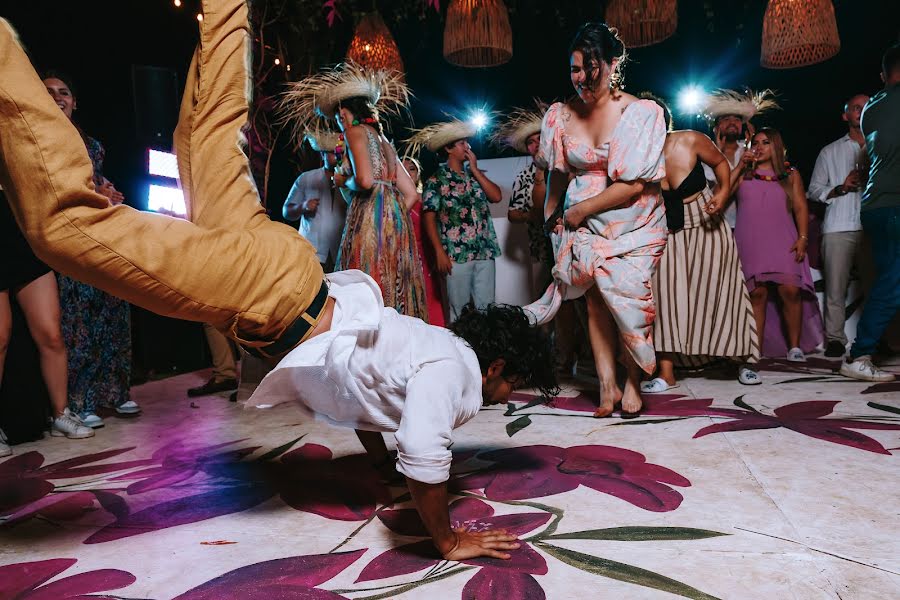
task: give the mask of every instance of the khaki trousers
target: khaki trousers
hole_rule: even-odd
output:
[[[237,370],[233,347],[231,342],[221,333],[215,328],[208,324],[203,324],[204,330],[211,356],[212,362],[212,377],[214,381],[219,382],[226,380],[237,379]]]
[[[291,227],[270,221],[262,208],[243,149],[251,83],[248,71],[250,44],[246,0],[203,0],[200,42],[192,59],[174,142],[191,222],[135,210],[125,206],[113,206],[93,188],[91,164],[79,133],[51,98],[31,65],[9,23],[0,18],[0,181],[17,221],[37,256],[57,271],[159,314],[208,323],[245,346],[261,347],[277,339],[310,305],[322,285],[323,275],[314,248]]]

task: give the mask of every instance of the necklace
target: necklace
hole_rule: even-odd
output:
[[[794,169],[786,161],[785,166],[785,170],[782,174],[770,175],[761,174],[757,171],[754,171],[745,175],[745,179],[755,179],[770,182],[775,182],[782,181],[788,178]]]

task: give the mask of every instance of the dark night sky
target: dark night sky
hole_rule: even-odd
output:
[[[822,64],[779,72],[758,67],[764,0],[682,0],[679,4],[679,28],[673,37],[659,45],[634,50],[626,74],[626,92],[652,91],[672,101],[686,83],[700,83],[707,88],[743,86],[776,88],[784,109],[767,120],[783,130],[791,158],[807,179],[819,148],[844,133],[839,111],[845,98],[857,92],[873,93],[880,88],[880,57],[886,47],[897,40],[900,29],[900,0],[837,0],[835,4],[842,45],[840,55]],[[38,68],[56,68],[72,75],[79,89],[77,119],[87,133],[101,140],[107,148],[107,175],[139,205],[144,152],[136,140],[131,81],[131,64],[174,68],[182,78],[197,38],[196,0],[184,0],[185,7],[177,10],[170,0],[93,1],[65,2],[58,0],[4,0],[1,12],[17,29]],[[558,21],[550,1],[517,0],[511,18],[514,35],[514,58],[505,66],[483,70],[460,69],[442,61],[442,21],[433,16],[390,25],[406,62],[407,79],[417,98],[411,112],[420,126],[446,112],[459,113],[479,103],[498,110],[517,105],[527,105],[532,97],[561,100],[570,94],[566,49],[572,35],[584,20],[602,18],[602,1],[567,0],[558,4],[565,19]],[[270,207],[278,207],[295,174],[293,165],[282,154],[274,167]],[[325,34],[336,37],[336,47],[343,48],[351,33],[350,16]],[[377,2],[384,14],[391,14],[391,0]],[[707,15],[705,5],[712,6],[713,16]]]

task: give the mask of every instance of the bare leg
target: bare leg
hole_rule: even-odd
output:
[[[642,399],[640,393],[640,383],[642,371],[627,350],[624,354],[624,360],[627,372],[627,378],[623,395],[622,396],[622,409],[623,413],[636,414],[642,409]]]
[[[802,316],[802,306],[800,290],[797,286],[783,285],[779,285],[777,290],[782,301],[782,310],[786,325],[789,348],[799,347],[800,339]]]
[[[382,433],[355,429],[358,438],[365,449],[373,465],[378,471],[384,480],[390,482],[397,481],[403,477],[396,471],[395,464],[390,454],[387,449]]]
[[[667,353],[657,353],[657,361],[659,369],[658,377],[662,378],[670,386],[674,386],[677,382],[674,371],[674,358],[672,353],[665,352]]]
[[[612,413],[615,405],[622,400],[622,392],[616,383],[616,363],[615,358],[618,339],[618,332],[613,318],[605,302],[597,289],[593,286],[586,294],[586,301],[588,313],[588,331],[598,377],[600,381],[600,404],[594,414],[595,417],[605,417]]]
[[[757,329],[758,343],[760,350],[763,346],[765,326],[766,312],[766,306],[768,298],[768,289],[765,284],[761,284],[750,292],[750,299],[753,311]]]
[[[11,310],[8,290],[0,291],[0,384],[2,384],[6,356],[10,339],[12,324]]]
[[[49,394],[54,418],[62,415],[67,406],[67,380],[68,376],[67,353],[60,327],[60,316],[59,293],[55,274],[50,272],[31,282],[14,293],[22,308],[30,331],[39,351],[42,372]]]

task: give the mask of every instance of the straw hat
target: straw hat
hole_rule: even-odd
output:
[[[745,122],[751,120],[754,116],[767,111],[780,108],[775,98],[775,94],[770,88],[757,93],[749,89],[742,93],[734,90],[719,90],[709,95],[706,105],[702,112],[711,123],[720,116],[733,115],[739,116]]]
[[[292,123],[296,139],[303,139],[303,132],[319,129],[322,118],[329,119],[334,117],[341,101],[357,97],[364,99],[382,114],[398,115],[408,104],[410,93],[401,73],[394,71],[368,69],[353,62],[346,62],[296,82],[290,83],[280,102],[280,110],[283,121]]]
[[[314,152],[333,152],[338,144],[339,138],[339,134],[334,132],[324,131],[312,131],[307,133],[305,138]]]
[[[478,131],[474,124],[457,119],[445,122],[435,123],[419,130],[415,130],[412,136],[406,141],[407,147],[407,155],[417,155],[423,146],[430,151],[434,152],[458,140],[474,137]]]
[[[543,118],[548,106],[540,101],[535,101],[536,107],[531,109],[519,108],[514,109],[505,120],[501,123],[491,139],[495,145],[508,147],[522,153],[528,152],[526,146],[528,137],[541,132]]]

